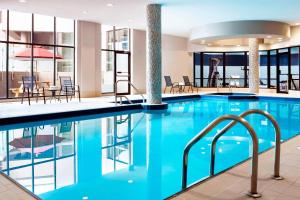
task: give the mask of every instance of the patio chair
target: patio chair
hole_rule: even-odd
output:
[[[180,87],[178,82],[175,82],[173,83],[170,76],[164,76],[166,87],[165,85],[164,93],[165,93],[167,88],[169,87],[171,88],[170,91],[171,94],[172,90],[174,95],[174,89],[177,88],[178,88],[179,91],[180,89]]]
[[[194,86],[193,82],[191,82],[189,81],[189,77],[187,76],[183,76],[184,83],[182,91],[185,92],[185,87],[188,87],[188,92],[191,90],[193,94],[193,86]],[[197,89],[198,91],[198,88]]]
[[[62,96],[66,96],[66,101],[68,102],[70,96],[70,100],[72,100],[72,97],[75,96],[76,92],[78,94],[79,102],[81,101],[80,93],[80,89],[79,85],[74,85],[72,81],[70,76],[61,76],[59,77],[60,81],[60,84],[61,88],[59,94],[59,99]]]
[[[35,76],[22,76],[23,92],[21,102],[23,104],[24,99],[26,92],[27,94],[27,96],[29,105],[31,105],[30,98],[36,96],[36,102],[38,102],[38,99],[41,94],[44,100],[44,104],[46,104],[45,94],[45,90],[44,87],[39,87],[37,83],[36,78]]]
[[[287,92],[288,90],[288,80],[282,80],[284,81],[280,81],[279,85],[280,89],[280,91],[284,91]]]

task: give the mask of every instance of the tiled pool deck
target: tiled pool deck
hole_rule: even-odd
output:
[[[259,199],[278,200],[300,199],[300,136],[290,140],[282,145],[281,167],[282,175],[285,179],[281,181],[276,181],[269,178],[272,173],[274,149],[264,153],[259,156],[259,185],[258,190],[264,196]],[[249,176],[250,166],[248,161],[220,175],[208,180],[171,199],[180,200],[204,200],[208,199],[213,200],[222,200],[237,199],[237,200],[252,199],[245,195],[249,188],[250,181]],[[111,107],[116,107],[113,101],[113,97],[108,97],[90,98],[83,98],[80,104],[76,98],[71,102],[67,103],[63,100],[61,103],[55,102],[45,104],[33,102],[30,107],[26,101],[21,105],[20,102],[0,102],[0,119],[11,118],[25,116],[38,115],[52,113],[61,113],[71,111],[80,111],[92,109],[97,109]],[[37,198],[32,196],[23,190],[16,184],[0,174],[0,200],[34,200]],[[298,94],[279,94],[265,93],[259,95],[266,96],[273,96],[291,98],[300,97]],[[165,94],[164,97],[182,96],[187,94]],[[140,96],[130,96],[130,99],[138,99]],[[210,92],[200,93],[205,94]]]
[[[32,196],[32,195],[26,192],[20,187],[13,182],[7,178],[2,174],[0,174],[0,200],[35,200],[39,199]]]

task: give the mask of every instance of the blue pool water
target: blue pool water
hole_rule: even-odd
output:
[[[29,190],[46,200],[63,200],[67,199],[78,200],[87,199],[92,200],[107,199],[112,200],[116,199],[157,200],[164,199],[181,190],[182,166],[182,156],[184,147],[197,133],[218,116],[225,114],[239,114],[245,110],[257,108],[270,112],[280,124],[282,133],[282,140],[286,140],[300,133],[300,102],[293,101],[285,102],[274,100],[262,100],[258,101],[213,99],[201,100],[190,100],[169,102],[169,107],[167,111],[158,111],[147,113],[138,110],[130,112],[118,113],[112,116],[106,115],[88,116],[84,117],[0,127],[0,169]],[[251,156],[251,141],[244,127],[237,125],[224,135],[217,144],[216,167],[217,173],[240,162]],[[228,122],[223,122],[201,141],[192,148],[189,156],[188,183],[193,183],[207,177],[209,173],[210,151],[210,143],[213,135]],[[271,123],[263,117],[258,115],[252,115],[246,118],[254,127],[259,137],[259,150],[263,151],[274,146],[274,131]]]

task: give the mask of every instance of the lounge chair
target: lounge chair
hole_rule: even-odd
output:
[[[174,89],[177,88],[178,88],[179,91],[180,89],[180,87],[178,82],[175,82],[173,83],[170,76],[164,76],[165,81],[166,85],[164,91],[165,94],[167,88],[169,87],[171,88],[170,91],[171,94],[172,90],[174,94]]]
[[[30,98],[36,96],[36,102],[38,102],[38,99],[41,94],[44,100],[44,104],[46,104],[45,94],[45,90],[44,87],[39,87],[37,83],[36,78],[35,76],[23,76],[22,79],[23,88],[23,92],[21,102],[23,105],[23,101],[26,93],[27,93],[27,96],[29,105],[31,105],[30,100]]]
[[[182,90],[184,93],[185,91],[185,87],[188,87],[188,92],[191,90],[193,94],[193,86],[194,86],[193,82],[191,82],[189,81],[189,77],[187,76],[183,76],[184,84],[182,87],[183,87]]]
[[[66,96],[67,103],[70,96],[70,100],[72,100],[73,95],[75,98],[75,94],[78,93],[79,103],[81,100],[80,93],[80,89],[79,85],[74,85],[72,81],[70,76],[60,76],[60,84],[61,88],[59,93],[59,97],[64,96]]]
[[[265,83],[261,80],[260,81],[260,88],[267,88],[267,84]]]

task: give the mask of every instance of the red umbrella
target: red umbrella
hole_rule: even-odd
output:
[[[34,46],[33,49],[33,58],[35,58],[35,72],[37,72],[38,59],[53,59],[54,57],[57,59],[62,59],[64,58],[60,55],[56,55],[47,49],[44,48],[40,46]],[[12,57],[16,58],[25,59],[30,59],[32,54],[32,49],[30,48],[26,48],[26,49],[19,52],[13,55],[15,56]],[[12,77],[14,76],[12,71]]]
[[[34,47],[33,48],[33,58],[50,59],[55,57],[57,59],[63,59],[63,57],[59,55],[57,55],[55,56],[52,52],[40,46],[36,46]],[[30,48],[26,48],[26,49],[19,52],[14,55],[14,57],[19,58],[31,58],[32,53],[32,49]]]

